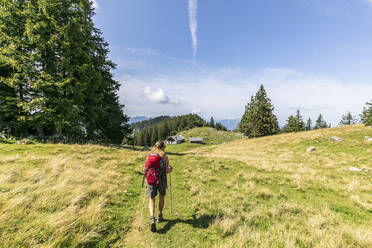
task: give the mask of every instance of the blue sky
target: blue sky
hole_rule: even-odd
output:
[[[96,11],[95,22],[110,45],[110,58],[119,66],[114,72],[115,78],[121,82],[120,101],[126,105],[125,112],[130,116],[146,115],[152,117],[163,114],[174,115],[195,112],[208,119],[212,114],[216,119],[231,118],[240,118],[243,113],[245,105],[258,88],[259,84],[263,83],[275,107],[275,111],[282,125],[289,115],[300,109],[305,119],[309,117],[315,119],[320,112],[328,122],[337,125],[341,115],[348,111],[358,115],[367,101],[372,99],[372,0],[155,0],[95,0]]]

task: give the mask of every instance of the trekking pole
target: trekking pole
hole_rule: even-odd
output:
[[[140,218],[140,222],[138,228],[139,232],[141,229],[142,221],[143,217],[143,213],[145,200],[147,185],[146,184],[144,191],[143,201],[141,213]]]
[[[171,173],[169,174],[170,178],[170,191],[171,205],[170,212],[172,215],[172,188],[171,177]]]

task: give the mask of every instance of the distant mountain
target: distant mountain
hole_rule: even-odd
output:
[[[149,118],[145,116],[137,116],[135,117],[130,117],[130,121],[129,119],[128,124],[132,124],[138,122],[146,120],[150,119]]]
[[[218,120],[214,121],[217,123],[218,122],[225,126],[228,130],[234,130],[237,126],[238,122],[239,124],[240,119],[225,119],[221,120]]]

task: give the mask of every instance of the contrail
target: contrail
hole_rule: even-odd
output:
[[[193,59],[195,60],[196,55],[197,51],[197,8],[198,8],[197,4],[197,0],[189,0],[188,4],[189,16],[189,26],[192,39],[193,51]]]

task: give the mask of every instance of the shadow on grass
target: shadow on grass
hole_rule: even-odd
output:
[[[185,156],[187,154],[183,153],[170,152],[166,152],[167,155],[181,156]]]
[[[5,139],[0,139],[0,144],[14,144],[15,142],[14,141],[10,141]]]
[[[195,228],[202,228],[204,229],[209,227],[212,222],[216,217],[216,215],[207,215],[203,214],[198,218],[193,217],[192,219],[187,219],[185,220],[177,218],[178,219],[169,220],[165,220],[166,224],[163,228],[158,230],[157,233],[162,234],[166,234],[172,227],[178,223],[181,223],[188,224],[194,227]]]
[[[133,146],[125,145],[120,145],[122,146],[117,146],[121,148],[120,149],[130,150],[135,151],[149,151],[144,148],[141,148]]]

